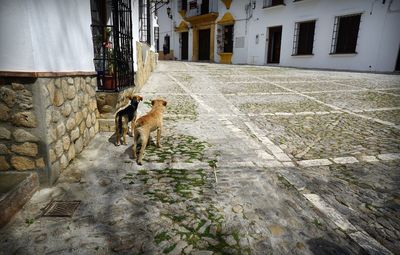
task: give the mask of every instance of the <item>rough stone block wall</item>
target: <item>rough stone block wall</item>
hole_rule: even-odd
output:
[[[34,101],[34,93],[32,85],[33,79],[17,79],[12,82],[11,81],[1,80],[0,86],[0,171],[16,170],[20,171],[33,170],[44,171],[45,165],[45,145],[40,138],[40,121],[35,110],[37,102]]]
[[[47,134],[47,145],[49,149],[49,163],[54,174],[58,177],[58,173],[65,169],[69,164],[88,144],[99,130],[97,118],[96,88],[96,78],[86,77],[62,77],[64,78],[50,79],[46,85],[45,96],[49,99],[46,103],[46,126],[48,127]]]
[[[139,87],[140,88],[145,84],[151,74],[151,72],[155,69],[156,65],[155,52],[153,51],[147,50],[147,54],[139,54],[142,52],[142,48],[145,47],[142,43],[138,42],[136,43],[138,55],[137,56],[137,67],[138,65],[137,71],[135,77],[135,85]],[[144,60],[144,55],[146,56]]]
[[[61,171],[66,168],[69,164],[88,144],[99,130],[97,105],[95,96],[96,84],[96,78],[88,77],[62,77],[60,78],[15,79],[3,79],[0,89],[0,170],[13,171],[36,171],[39,175],[41,184],[52,184],[58,177]]]

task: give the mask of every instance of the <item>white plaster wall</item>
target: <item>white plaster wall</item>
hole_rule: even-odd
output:
[[[137,65],[137,51],[136,42],[140,41],[139,40],[139,0],[132,0],[131,4],[132,12],[132,29],[133,47],[133,51],[134,67],[134,71],[137,71],[138,66]]]
[[[163,6],[158,10],[159,34],[160,38],[159,43],[159,50],[163,52],[164,37],[168,34],[170,37],[170,49],[173,50],[175,55],[179,50],[179,45],[175,45],[175,38],[174,34],[176,34],[173,29],[174,29],[174,21],[178,20],[179,22],[175,24],[179,25],[180,19],[180,14],[176,12],[177,8],[176,2],[175,4],[172,0],[170,3]],[[167,15],[167,7],[170,7],[173,17],[172,21]]]
[[[5,71],[23,71],[48,72],[55,71],[59,72],[78,71],[94,71],[93,56],[93,50],[90,25],[91,23],[90,0],[70,0],[66,1],[48,0],[0,0],[0,27],[2,36],[0,38],[0,70]]]
[[[352,70],[369,71],[393,71],[397,57],[400,40],[400,33],[398,27],[400,23],[400,12],[394,12],[388,13],[388,7],[391,1],[387,1],[383,6],[382,1],[368,0],[337,0],[333,1],[327,0],[306,0],[295,3],[287,0],[285,6],[262,9],[263,0],[257,0],[257,6],[249,23],[249,32],[248,63],[262,65],[266,63],[266,49],[267,27],[283,25],[280,65],[287,66]],[[359,35],[356,50],[358,54],[336,55],[330,55],[330,50],[334,20],[335,16],[339,16],[354,13],[362,13]],[[316,19],[313,56],[292,56],[294,26],[296,22],[309,20]],[[258,33],[261,42],[256,46],[255,37]],[[396,5],[400,0],[394,0],[392,6]]]
[[[262,65],[266,64],[267,27],[282,26],[281,56],[279,65],[310,68],[321,68],[347,70],[372,71],[392,72],[395,66],[400,45],[400,0],[387,0],[383,5],[381,0],[305,0],[296,3],[291,0],[285,0],[285,6],[263,9],[263,0],[234,0],[229,10],[236,20],[234,28],[234,38],[245,35],[245,48],[236,48],[234,43],[234,50],[232,60],[233,64],[249,64]],[[330,51],[334,21],[335,16],[339,16],[356,13],[362,13],[361,21],[356,50],[358,54],[330,55]],[[292,56],[294,26],[296,22],[304,21],[316,19],[313,56]],[[180,45],[172,40],[179,41],[178,33],[173,32],[173,23],[179,25],[181,18],[177,11],[177,1],[173,0],[169,5],[172,10],[173,22],[166,15],[166,8],[159,11],[160,38],[167,33],[171,36],[171,45],[174,49],[175,55],[180,54]],[[256,7],[252,12],[252,17],[246,20],[245,4],[256,1]],[[219,16],[217,21],[221,19],[227,10],[223,3],[219,0],[218,4]],[[192,50],[193,40],[192,31],[189,29],[189,60],[192,60]],[[217,53],[217,45],[215,45],[214,61],[219,63],[219,57]],[[160,50],[164,40],[160,40]],[[259,39],[257,45],[256,40],[257,34]],[[216,41],[217,31],[215,31],[215,43]]]
[[[4,0],[0,0],[0,55],[0,71],[17,71],[34,70],[34,64],[31,34],[29,23],[28,11],[25,5],[26,0],[16,0],[12,1]]]

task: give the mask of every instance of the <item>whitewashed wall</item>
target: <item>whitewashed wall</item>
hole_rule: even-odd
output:
[[[93,56],[93,50],[90,25],[91,23],[90,0],[70,0],[66,1],[52,0],[0,0],[0,30],[1,34],[0,39],[0,71],[7,71],[63,72],[74,71],[94,71]]]
[[[297,2],[290,0],[285,0],[286,5],[263,9],[263,0],[237,0],[233,0],[229,10],[236,20],[234,28],[234,38],[245,36],[245,43],[244,48],[237,48],[235,42],[232,60],[233,64],[249,64],[266,65],[267,27],[283,25],[282,36],[280,66],[288,66],[310,68],[321,68],[345,70],[374,71],[390,72],[394,70],[400,45],[400,0],[386,0],[384,5],[382,0],[305,0]],[[362,13],[357,46],[357,54],[335,55],[329,55],[330,51],[334,21],[334,17],[354,13]],[[313,56],[292,56],[294,26],[296,22],[304,21],[316,19]],[[177,11],[177,1],[173,0],[169,5],[172,9],[173,21],[166,16],[166,6],[159,10],[160,36],[160,50],[162,50],[163,37],[167,32],[171,37],[171,46],[174,50],[176,57],[180,58],[179,33],[173,32],[174,24],[179,25],[181,18]],[[256,1],[256,7],[250,16],[246,19],[245,5]],[[217,21],[222,18],[227,10],[223,2],[218,1],[219,15]],[[192,49],[193,41],[192,31],[189,29],[189,60],[192,60]],[[215,47],[214,61],[219,63],[219,57],[217,53],[217,44]],[[255,42],[258,34],[258,43]]]
[[[136,72],[137,70],[137,60],[136,62],[137,56],[137,49],[136,44],[135,42],[139,41],[139,0],[132,0],[131,4],[132,10],[132,25],[133,49],[134,69]]]
[[[369,71],[386,71],[390,72],[394,70],[400,43],[400,33],[398,27],[400,23],[400,15],[399,0],[387,1],[382,5],[382,1],[368,0],[306,0],[299,2],[285,1],[286,5],[266,9],[262,9],[263,0],[257,0],[253,16],[249,23],[248,54],[247,60],[249,64],[265,65],[266,61],[266,45],[267,27],[283,25],[280,65],[287,66],[352,70]],[[356,50],[358,54],[336,55],[329,55],[335,16],[339,16],[354,13],[362,13],[358,40]],[[294,26],[296,22],[309,20],[316,19],[313,56],[292,56]],[[258,45],[254,43],[257,34],[261,37]],[[391,9],[397,9],[397,12],[387,11],[391,2]]]

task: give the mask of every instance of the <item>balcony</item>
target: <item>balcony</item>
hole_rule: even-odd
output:
[[[263,8],[269,8],[277,6],[284,6],[285,4],[283,0],[264,0],[263,3]]]
[[[189,1],[188,8],[186,15],[187,20],[190,21],[191,18],[204,15],[211,14],[217,14],[218,16],[218,1],[220,0],[203,0],[201,4],[200,5],[198,1]]]

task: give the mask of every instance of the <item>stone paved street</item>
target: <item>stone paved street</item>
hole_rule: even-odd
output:
[[[143,166],[138,167],[131,157],[132,138],[128,138],[128,146],[114,147],[114,136],[110,133],[99,133],[87,149],[64,171],[56,186],[38,191],[12,222],[0,231],[0,254],[262,254],[400,254],[400,76],[392,75],[304,70],[273,67],[240,66],[178,62],[161,62],[141,93],[145,99],[138,110],[142,114],[149,110],[151,98],[161,97],[168,100],[161,149],[152,144],[146,149]],[[83,200],[72,218],[40,217],[41,211],[52,200]]]

